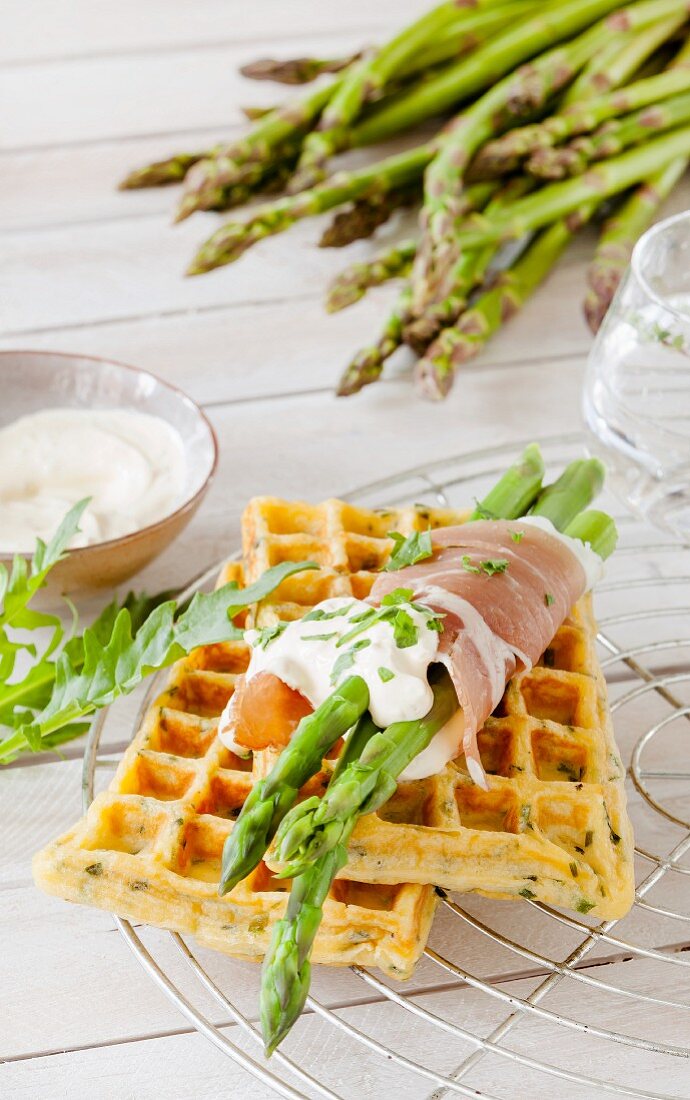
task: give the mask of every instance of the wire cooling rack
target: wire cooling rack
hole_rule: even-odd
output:
[[[304,1016],[272,1061],[265,1061],[255,1014],[259,968],[208,952],[174,934],[139,927],[115,917],[118,929],[148,974],[200,1033],[262,1084],[247,1085],[253,1096],[347,1100],[378,1094],[400,1100],[466,1096],[498,1100],[524,1095],[578,1100],[613,1095],[666,1100],[688,1100],[690,1089],[690,618],[690,549],[671,543],[609,499],[604,504],[618,519],[622,543],[597,594],[600,657],[607,677],[618,744],[628,768],[628,793],[636,840],[636,902],[626,919],[598,923],[527,900],[518,903],[444,894],[425,956],[412,982],[396,983],[357,966],[343,972],[317,968]],[[516,442],[406,471],[346,494],[352,502],[373,507],[413,501],[459,507],[482,495],[521,448]],[[547,441],[543,448],[549,468],[556,469],[584,450],[580,435]],[[84,759],[84,805],[92,799],[98,758],[103,720],[92,731]],[[213,583],[215,568],[194,583],[193,590]],[[153,683],[142,705],[140,717],[161,686]]]

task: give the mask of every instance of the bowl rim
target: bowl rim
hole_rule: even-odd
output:
[[[21,355],[42,356],[52,358],[82,359],[98,365],[105,364],[139,375],[146,375],[191,405],[203,423],[210,437],[212,448],[212,460],[207,476],[196,491],[171,512],[150,524],[118,537],[71,549],[66,552],[65,558],[83,556],[93,551],[125,546],[131,542],[159,530],[197,505],[208,490],[216,474],[219,461],[219,443],[214,427],[202,407],[180,387],[164,379],[149,369],[135,366],[104,356],[97,356],[75,352],[55,351],[43,349],[17,348],[0,350],[0,367],[4,358]],[[28,555],[21,551],[13,553],[0,553],[0,562],[11,562],[17,554],[21,557],[32,557],[33,551]]]

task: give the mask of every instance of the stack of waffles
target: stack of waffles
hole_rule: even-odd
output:
[[[397,793],[378,812],[361,819],[351,839],[348,863],[330,891],[314,952],[314,962],[374,966],[395,978],[409,977],[428,939],[439,887],[503,898],[528,898],[609,919],[625,914],[633,900],[632,836],[625,805],[624,774],[614,741],[603,678],[595,653],[595,625],[588,597],[576,606],[535,668],[512,678],[500,706],[479,734],[479,746],[489,782],[488,792],[473,785],[461,757],[436,777],[399,785]],[[38,886],[65,899],[104,908],[125,917],[194,935],[200,943],[234,956],[259,960],[268,946],[272,925],[284,912],[289,881],[276,878],[271,856],[225,898],[217,895],[223,844],[253,784],[267,773],[276,756],[267,750],[245,760],[228,751],[217,737],[217,721],[250,659],[246,644],[234,642],[200,648],[174,667],[165,690],[148,712],[107,791],[97,796],[82,821],[35,856],[34,873]],[[316,561],[321,569],[291,576],[249,616],[249,625],[265,626],[302,616],[317,602],[332,596],[366,597],[392,546],[386,534],[393,529],[404,533],[463,522],[464,513],[421,507],[371,512],[333,499],[318,506],[257,497],[246,510],[243,523],[243,559],[225,566],[219,580],[249,584],[281,561]],[[303,789],[304,796],[324,790],[333,761],[325,760],[321,772]]]

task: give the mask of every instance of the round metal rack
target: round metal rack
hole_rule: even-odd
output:
[[[610,1095],[667,1100],[688,1100],[690,1091],[690,959],[690,550],[670,541],[609,499],[605,503],[619,521],[621,545],[597,594],[600,657],[608,682],[618,743],[627,766],[630,812],[636,835],[636,900],[631,914],[622,921],[595,922],[530,901],[518,903],[441,894],[439,912],[421,968],[424,976],[412,983],[394,983],[359,967],[351,968],[340,997],[322,993],[318,979],[300,1025],[269,1062],[263,1058],[260,1033],[251,1007],[258,991],[257,968],[205,952],[176,934],[145,931],[115,917],[120,933],[151,978],[198,1031],[266,1087],[257,1095],[345,1100],[377,1093],[429,1100],[455,1095],[499,1100],[516,1096],[591,1098]],[[347,500],[373,507],[413,501],[460,507],[483,493],[520,448],[515,442],[406,471],[348,493]],[[105,716],[92,728],[84,763],[84,802],[92,800],[97,764]],[[583,437],[575,435],[545,443],[546,464],[554,469],[583,451]],[[213,583],[216,567],[195,582],[189,592]],[[161,685],[154,682],[142,704],[142,714]],[[673,1091],[659,1091],[658,1082],[677,1082]]]

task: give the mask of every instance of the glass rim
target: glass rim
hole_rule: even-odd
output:
[[[642,270],[643,265],[642,254],[651,241],[670,227],[685,220],[690,221],[690,209],[688,209],[667,217],[659,221],[646,230],[634,245],[630,261],[631,271],[645,293],[648,297],[679,320],[686,324],[690,323],[690,312],[685,312],[670,304],[667,298],[652,288]]]

